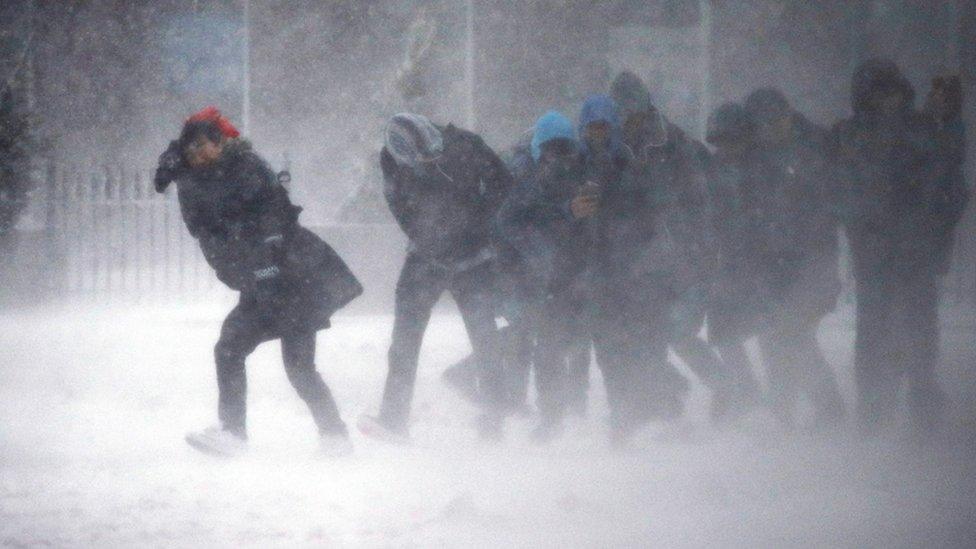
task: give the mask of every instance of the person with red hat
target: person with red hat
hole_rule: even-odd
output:
[[[297,222],[301,208],[292,204],[288,194],[266,162],[251,147],[232,123],[212,106],[187,118],[179,138],[160,157],[153,185],[161,194],[175,180],[181,212],[188,231],[199,242],[204,256],[224,284],[240,293],[239,303],[225,319],[215,351],[219,396],[220,425],[186,435],[187,442],[200,451],[223,456],[235,456],[246,449],[246,387],[245,360],[261,342],[280,339],[285,370],[292,385],[308,406],[320,433],[322,453],[331,456],[347,454],[353,449],[333,397],[314,364],[317,331],[329,327],[331,315],[363,292],[361,284],[331,247]]]

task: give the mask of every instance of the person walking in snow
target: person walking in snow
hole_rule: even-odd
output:
[[[280,339],[284,364],[289,381],[308,406],[319,431],[321,451],[330,456],[346,454],[353,450],[332,394],[315,367],[316,333],[330,326],[330,316],[363,292],[361,284],[331,247],[297,222],[301,208],[292,204],[286,189],[279,183],[276,175],[230,122],[212,106],[191,116],[184,124],[179,140],[173,141],[160,158],[153,184],[161,194],[175,181],[183,221],[221,282],[240,293],[238,304],[224,320],[215,353],[219,398],[220,425],[186,435],[189,445],[208,453],[231,457],[246,450],[246,359],[260,343]]]
[[[744,101],[744,108],[755,129],[755,149],[750,158],[750,178],[746,188],[760,238],[758,264],[770,298],[767,318],[758,336],[758,344],[769,383],[769,401],[772,411],[786,428],[792,428],[798,396],[806,393],[814,409],[815,427],[819,430],[832,430],[840,426],[847,412],[834,374],[821,351],[816,336],[821,319],[833,310],[840,292],[838,228],[834,193],[830,190],[835,180],[824,148],[826,132],[794,110],[780,91],[774,88],[762,88],[751,93]]]
[[[579,396],[570,386],[574,373],[569,370],[578,351],[579,342],[590,340],[588,319],[592,306],[592,294],[590,290],[591,244],[585,221],[596,213],[598,202],[584,187],[582,159],[573,123],[557,111],[550,111],[537,120],[530,146],[533,170],[520,179],[517,187],[499,211],[497,222],[501,239],[514,255],[513,270],[518,272],[522,321],[537,342],[533,356],[540,422],[532,433],[535,442],[547,442],[561,433],[564,410]]]
[[[718,422],[725,423],[745,415],[762,403],[761,387],[753,372],[753,365],[745,349],[745,342],[756,334],[764,317],[765,305],[760,280],[758,244],[761,240],[757,226],[754,222],[746,192],[750,174],[751,159],[755,152],[755,131],[751,120],[740,103],[724,103],[714,110],[708,118],[706,141],[715,148],[706,170],[710,197],[709,222],[717,254],[716,270],[708,303],[708,342],[719,351],[724,365],[724,382],[727,388],[712,405],[712,417]]]
[[[611,94],[622,113],[623,141],[632,159],[630,167],[636,185],[645,195],[645,215],[653,220],[652,233],[647,247],[642,250],[647,272],[653,276],[657,290],[667,296],[668,342],[671,348],[712,392],[712,417],[719,419],[733,395],[726,371],[727,367],[699,333],[703,327],[715,271],[717,255],[708,216],[710,200],[706,178],[706,168],[711,158],[706,146],[693,139],[665,117],[655,105],[644,82],[634,73],[623,71],[615,78],[611,86]]]
[[[496,439],[501,436],[505,409],[504,386],[492,291],[494,251],[492,229],[494,215],[512,187],[511,175],[496,154],[475,134],[452,125],[438,126],[422,115],[401,113],[392,117],[387,126],[380,161],[384,177],[384,194],[393,216],[409,239],[407,256],[396,287],[394,326],[388,360],[389,368],[379,414],[360,418],[360,428],[365,434],[392,441],[405,442],[409,435],[408,423],[421,344],[434,306],[444,292],[449,291],[458,305],[481,372],[479,382],[485,396],[484,411],[477,423],[481,438]]]
[[[924,110],[915,108],[915,90],[893,61],[873,58],[861,64],[854,72],[851,88],[852,116],[836,125],[830,136],[831,157],[839,168],[842,193],[841,220],[850,242],[857,298],[855,357],[858,426],[864,434],[877,435],[892,418],[902,384],[906,384],[911,434],[922,441],[932,438],[942,426],[948,402],[935,374],[939,358],[939,281],[949,268],[954,232],[970,197],[963,174],[965,128],[961,114],[963,97],[958,78],[936,78]]]
[[[609,96],[596,95],[588,98],[582,106],[578,123],[585,185],[594,189],[598,210],[586,222],[592,248],[591,258],[593,303],[592,330],[596,359],[603,375],[610,412],[612,445],[624,445],[639,428],[651,421],[672,421],[683,413],[683,397],[689,383],[667,360],[669,295],[655,274],[655,265],[646,261],[646,254],[655,234],[652,196],[648,188],[635,178],[634,159],[625,145],[618,106]]]

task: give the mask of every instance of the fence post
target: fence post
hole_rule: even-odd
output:
[[[119,290],[125,294],[129,286],[127,282],[129,254],[129,247],[127,241],[128,217],[129,203],[125,200],[129,197],[128,188],[128,180],[124,166],[116,164],[116,208],[118,212],[118,219],[116,225],[116,242],[118,246],[119,274]]]
[[[134,247],[133,255],[134,263],[133,261],[134,274],[133,285],[135,289],[137,299],[141,299],[143,287],[143,254],[142,249],[145,244],[143,240],[142,227],[142,212],[146,210],[143,206],[143,196],[141,182],[141,170],[135,169],[132,174],[132,180],[131,178],[133,204],[132,205],[133,217],[132,222],[133,226],[132,230]]]
[[[58,204],[59,195],[58,180],[58,172],[54,159],[48,159],[46,163],[45,184],[45,223],[44,230],[47,259],[47,272],[54,274],[47,281],[45,291],[49,296],[60,297],[65,287],[66,275],[64,256],[64,245],[62,241],[60,228],[63,220],[59,218],[59,214],[63,214],[63,210],[59,211]]]
[[[157,252],[158,248],[156,234],[157,204],[159,196],[158,193],[153,193],[152,190],[147,190],[147,208],[149,212],[148,225],[148,245],[149,253],[148,257],[149,279],[149,287],[152,291],[156,291],[158,278],[157,271]]]
[[[67,245],[66,250],[69,255],[69,270],[73,268],[74,290],[79,291],[84,290],[85,274],[86,249],[85,244],[82,240],[82,228],[87,222],[87,213],[84,200],[87,196],[83,172],[79,164],[72,166],[70,182],[71,191],[66,202],[66,206],[70,203],[71,218],[75,229],[72,233],[65,232]]]
[[[171,297],[196,297],[217,287],[202,253],[181,222],[178,200],[174,192],[156,194],[145,171],[112,163],[65,164],[46,158],[40,167],[43,179],[37,198],[44,221],[39,262],[49,275],[37,281],[37,291],[53,299],[73,293],[99,300],[134,299],[143,300],[147,291]]]
[[[116,267],[116,250],[114,238],[116,221],[114,207],[114,189],[115,178],[109,165],[103,165],[104,171],[103,198],[101,202],[103,213],[100,219],[103,226],[102,235],[103,266],[105,270],[105,282],[103,298],[107,301],[111,299],[114,282],[114,271]]]
[[[171,287],[170,280],[170,244],[171,240],[170,219],[171,201],[168,195],[162,193],[161,197],[163,208],[163,240],[162,244],[163,250],[163,284],[164,296],[168,293]]]

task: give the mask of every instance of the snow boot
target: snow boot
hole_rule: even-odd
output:
[[[335,458],[347,456],[352,454],[354,450],[353,445],[347,433],[326,433],[321,435],[319,447],[319,455],[328,458]]]
[[[503,437],[504,416],[495,412],[485,412],[478,417],[476,421],[476,426],[479,438],[484,441],[493,442],[499,442]]]
[[[533,443],[541,445],[547,444],[561,435],[563,431],[563,425],[560,420],[552,418],[543,418],[540,422],[530,433],[530,438]]]
[[[404,445],[410,444],[410,439],[407,432],[394,430],[386,426],[378,417],[366,415],[358,417],[357,426],[361,433],[370,438],[391,444]]]

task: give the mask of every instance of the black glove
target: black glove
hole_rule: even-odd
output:
[[[154,188],[159,193],[163,193],[171,182],[181,176],[185,168],[183,158],[179,148],[178,142],[172,141],[167,149],[160,155],[154,178]]]
[[[258,301],[267,301],[274,298],[277,293],[277,288],[281,285],[282,277],[283,239],[282,235],[276,235],[266,239],[257,249],[253,259],[251,273],[253,277],[252,282]]]

